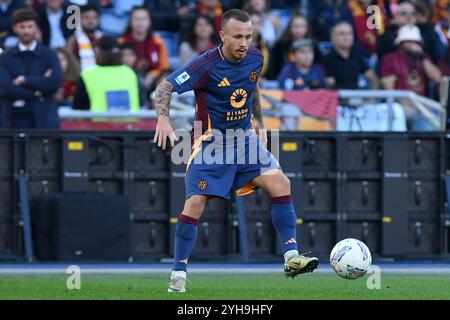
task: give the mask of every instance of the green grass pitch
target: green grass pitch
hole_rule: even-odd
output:
[[[22,275],[18,274],[0,275],[0,300],[19,299],[33,300],[37,299],[50,300],[80,299],[87,300],[120,299],[134,300],[141,299],[151,300],[206,299],[210,300],[221,299],[226,300],[255,299],[259,300],[294,299],[346,300],[353,299],[393,299],[398,300],[421,299],[450,299],[450,274],[382,274],[381,281],[381,289],[369,290],[366,285],[367,275],[363,278],[356,280],[348,280],[342,279],[331,273],[306,274],[293,279],[287,279],[281,274],[220,274],[210,273],[206,274],[192,273],[187,287],[188,292],[184,294],[167,294],[168,274],[81,274],[81,290],[69,290],[66,286],[67,275],[46,274]]]

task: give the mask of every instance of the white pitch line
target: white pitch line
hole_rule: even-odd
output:
[[[80,268],[82,273],[95,274],[147,274],[170,273],[171,268],[116,268],[112,267],[102,268],[85,268],[81,266]],[[252,274],[268,274],[283,273],[283,269],[271,268],[205,268],[189,268],[189,273],[197,274],[204,273],[218,273],[231,274],[235,273]],[[66,268],[0,268],[0,274],[4,275],[11,274],[66,274]],[[441,274],[443,273],[450,274],[450,268],[401,268],[393,267],[391,268],[381,268],[382,273],[420,274],[430,274],[434,273]],[[333,272],[331,268],[319,268],[313,272],[316,273],[331,273]]]

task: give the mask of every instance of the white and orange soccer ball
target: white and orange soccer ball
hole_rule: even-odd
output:
[[[356,279],[362,277],[368,270],[371,265],[372,259],[370,251],[366,245],[362,241],[351,238],[347,238],[337,243],[332,250],[330,256],[330,264],[334,271],[341,277],[347,279]]]

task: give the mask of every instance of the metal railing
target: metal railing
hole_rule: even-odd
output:
[[[388,117],[388,127],[391,131],[393,120],[393,111],[392,106],[396,100],[401,100],[408,101],[412,107],[416,108],[430,123],[436,130],[445,130],[446,114],[446,108],[440,103],[431,99],[418,95],[412,91],[398,90],[339,90],[338,95],[340,99],[370,99],[385,100],[389,110]],[[436,111],[440,117],[436,117],[431,110]]]
[[[419,95],[411,91],[397,90],[338,90],[338,95],[339,99],[348,101],[347,105],[358,107],[364,106],[364,99],[385,101],[388,107],[388,130],[392,130],[393,116],[393,106],[396,100],[406,101],[414,108],[437,130],[445,130],[446,120],[446,106],[448,98],[448,84],[449,78],[444,78],[441,85],[441,101],[439,102],[433,100]],[[122,111],[93,112],[82,110],[74,110],[70,108],[63,107],[59,109],[59,115],[60,119],[87,119],[100,118],[113,120],[123,118],[150,119],[156,119],[157,117],[155,110],[141,110],[136,112]],[[176,128],[192,128],[192,120],[195,114],[194,107],[188,104],[181,102],[177,99],[172,99],[170,115],[174,123]],[[154,100],[154,94],[150,97]]]

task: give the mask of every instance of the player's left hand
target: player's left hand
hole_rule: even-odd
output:
[[[169,117],[165,116],[166,115],[162,115],[158,117],[157,127],[156,125],[156,127],[154,139],[153,142],[158,144],[156,145],[164,150],[165,150],[166,146],[167,138],[169,138],[171,147],[174,147],[177,138],[172,127],[170,123]]]

